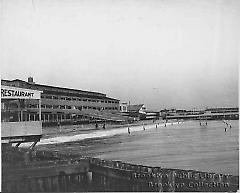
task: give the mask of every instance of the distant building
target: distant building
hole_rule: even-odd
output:
[[[159,119],[160,115],[160,113],[155,111],[151,111],[147,110],[146,112],[145,119],[152,119],[156,120]]]
[[[232,108],[233,107],[228,107],[224,108],[220,107],[221,108],[208,108],[204,110],[198,110],[194,108],[193,110],[175,109],[164,109],[160,111],[160,116],[164,119],[211,119],[215,120],[222,119],[238,119],[239,115],[239,109],[238,107]]]
[[[220,107],[218,108],[206,108],[205,112],[206,111],[208,113],[228,113],[239,112],[239,108],[237,107]]]
[[[132,117],[136,120],[138,120],[145,119],[146,115],[146,106],[145,108],[144,104],[138,104],[136,105],[129,105],[127,106],[127,110],[128,116]]]
[[[127,103],[121,103],[120,106],[120,108],[122,115],[129,117],[134,118],[134,120],[139,120],[156,119],[154,120],[159,119],[160,115],[160,113],[159,112],[147,110],[144,104],[127,105]]]
[[[120,112],[128,112],[128,104],[125,102],[121,103],[119,105]]]
[[[21,80],[17,79],[13,80],[1,80],[1,85],[17,87],[42,91],[41,98],[41,119],[44,123],[49,122],[53,122],[57,123],[59,122],[80,121],[87,121],[96,119],[105,120],[110,120],[123,121],[122,117],[118,115],[119,111],[119,100],[114,98],[107,97],[106,94],[95,92],[86,91],[75,89],[66,88],[46,85],[38,84],[34,83],[33,78],[29,76],[28,82]],[[39,105],[35,100],[31,100],[25,104],[26,110],[23,115],[26,119],[34,121],[38,117],[40,117],[36,115],[39,113]],[[113,114],[116,113],[116,115]]]

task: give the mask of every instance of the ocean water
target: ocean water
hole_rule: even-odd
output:
[[[213,172],[226,174],[239,175],[239,136],[238,138],[239,130],[239,124],[238,120],[227,121],[231,126],[231,128],[227,127],[226,133],[225,130],[226,124],[221,121],[208,121],[206,126],[200,126],[199,121],[189,121],[179,124],[168,124],[166,128],[162,125],[157,128],[152,127],[143,131],[143,129],[133,132],[129,136],[127,133],[121,135],[113,136],[118,143],[104,146],[104,148],[95,149],[96,153],[98,153],[98,157],[102,159],[119,160],[131,163],[138,164],[171,168],[191,169],[209,172]]]
[[[128,134],[128,127],[94,131],[89,133],[80,133],[67,136],[59,136],[51,138],[43,139],[37,144],[38,148],[43,148],[62,151],[87,155],[98,157],[102,159],[117,160],[137,164],[170,168],[190,169],[209,172],[213,172],[226,174],[239,175],[239,120],[226,121],[231,125],[231,129],[222,121],[208,121],[209,124],[200,126],[199,121],[188,121],[177,123],[168,123],[166,127],[161,122],[156,129],[156,124],[146,125],[143,131],[143,125],[135,126],[130,126],[131,135]],[[20,146],[30,146],[27,143]],[[227,129],[225,133],[225,126]]]

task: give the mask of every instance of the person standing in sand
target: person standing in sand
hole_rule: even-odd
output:
[[[61,125],[59,121],[57,124],[59,128],[60,134],[61,132]]]

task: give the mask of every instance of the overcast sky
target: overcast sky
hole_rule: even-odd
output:
[[[36,83],[102,92],[111,97],[118,98],[123,102],[144,103],[148,109],[172,108],[200,108],[222,106],[238,106],[238,67],[240,59],[239,35],[240,31],[240,1],[235,0],[100,0],[2,0],[0,6],[1,22],[1,79],[19,79],[26,80],[29,75],[33,76]]]

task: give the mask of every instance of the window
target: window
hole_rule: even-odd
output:
[[[64,105],[60,105],[60,109],[65,109],[65,106]]]
[[[53,96],[53,99],[58,99],[58,96]]]
[[[78,99],[76,98],[72,98],[73,101],[76,101]]]
[[[87,99],[83,99],[83,101],[87,101]]]
[[[66,100],[66,97],[61,97],[61,100]]]
[[[67,106],[67,109],[71,109],[71,106]]]
[[[46,105],[46,108],[50,109],[54,107],[51,105]]]
[[[68,97],[65,99],[70,101],[71,99],[72,98]]]
[[[82,101],[82,99],[80,98],[78,98],[78,101]]]
[[[52,99],[52,96],[51,95],[47,95],[46,98],[47,99]]]
[[[38,104],[30,104],[29,103],[28,108],[38,108]]]
[[[46,105],[41,105],[41,108],[46,108]]]
[[[53,109],[58,109],[60,107],[57,105],[53,105]]]

